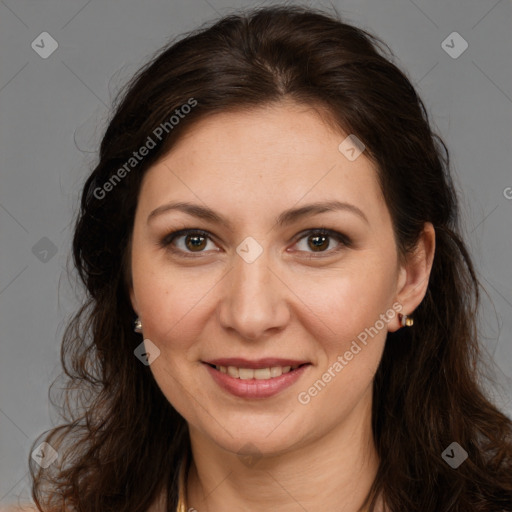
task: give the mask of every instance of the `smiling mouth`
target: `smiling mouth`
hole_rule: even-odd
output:
[[[248,380],[252,379],[259,380],[270,380],[292,372],[302,367],[310,364],[311,363],[306,363],[290,366],[292,365],[282,366],[271,366],[263,368],[257,368],[257,369],[232,366],[224,366],[207,363],[208,365],[221,373],[226,374],[233,378],[243,380]]]

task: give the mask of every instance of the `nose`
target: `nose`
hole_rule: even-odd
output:
[[[275,334],[283,329],[289,321],[290,313],[287,298],[291,292],[267,257],[265,250],[254,262],[248,263],[236,254],[234,258],[234,266],[227,276],[224,285],[224,293],[220,305],[219,315],[221,326],[227,330],[234,331],[242,338],[253,341]]]

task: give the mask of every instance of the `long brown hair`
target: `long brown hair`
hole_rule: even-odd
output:
[[[187,424],[162,394],[148,368],[133,355],[142,338],[133,331],[134,312],[129,301],[130,271],[130,239],[142,176],[198,120],[215,113],[259,106],[288,99],[319,107],[334,126],[363,140],[367,155],[378,167],[378,178],[393,220],[398,252],[402,257],[415,246],[425,221],[433,223],[436,233],[436,251],[426,297],[414,313],[414,327],[388,334],[383,356],[374,381],[373,432],[381,464],[367,500],[373,510],[379,494],[393,512],[491,511],[512,510],[512,422],[483,394],[477,366],[480,356],[475,316],[479,298],[479,284],[459,227],[457,200],[449,169],[449,153],[444,143],[432,130],[427,111],[405,74],[394,64],[391,50],[375,36],[330,14],[304,7],[278,6],[229,15],[170,44],[153,56],[119,95],[100,147],[99,161],[84,184],[73,240],[73,262],[86,291],[86,301],[65,329],[61,353],[66,383],[64,423],[44,433],[45,439],[59,454],[58,461],[44,470],[29,459],[33,499],[42,510],[50,512],[72,509],[81,512],[145,512],[161,492],[167,493],[167,511],[175,510],[177,499],[177,474],[183,455],[190,450]],[[455,440],[468,452],[468,459],[455,470],[444,461],[441,454]],[[147,144],[150,136],[154,145],[141,160],[126,166],[135,151]],[[197,102],[177,121],[169,121],[178,108]]]

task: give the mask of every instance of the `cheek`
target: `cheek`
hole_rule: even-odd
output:
[[[391,316],[394,312],[391,307],[392,300],[390,280],[381,274],[370,274],[366,276],[360,272],[341,278],[329,280],[330,286],[325,285],[325,294],[315,293],[309,295],[308,305],[311,309],[312,314],[317,320],[312,328],[318,349],[318,368],[301,389],[297,399],[300,404],[310,407],[328,423],[337,421],[348,414],[363,398],[368,392],[380,362],[387,334],[387,324],[380,315]]]
[[[305,287],[300,291],[307,300],[307,304],[311,311],[310,317],[316,319],[310,330],[314,337],[318,348],[318,367],[310,382],[306,382],[298,399],[302,405],[314,401],[313,408],[325,417],[336,418],[346,415],[361,399],[371,385],[382,356],[387,333],[387,319],[391,320],[395,312],[391,307],[394,299],[394,292],[393,253],[387,259],[385,251],[377,252],[380,256],[363,255],[352,265],[348,264],[334,273],[319,280],[315,280],[314,286]],[[331,410],[328,404],[337,403],[340,409]]]
[[[174,269],[169,263],[165,263],[160,255],[153,254],[149,252],[137,255],[132,264],[133,284],[138,303],[140,316],[143,320],[143,337],[149,339],[160,349],[160,355],[150,364],[150,369],[158,386],[166,398],[181,415],[192,421],[198,421],[197,414],[190,396],[195,394],[194,382],[191,378],[190,368],[183,362],[194,359],[189,353],[189,349],[200,336],[200,327],[198,322],[194,321],[204,306],[202,299],[214,283],[192,277],[192,271],[188,273]]]
[[[143,320],[144,336],[155,340],[162,351],[184,348],[200,333],[200,323],[197,319],[205,314],[205,308],[208,303],[209,293],[215,292],[215,286],[220,276],[211,269],[202,269],[198,267],[178,268],[171,265],[162,254],[141,251],[134,259],[132,264],[133,284],[138,306],[139,314]]]
[[[306,277],[294,284],[294,290],[303,300],[310,312],[310,317],[315,318],[317,332],[321,333],[329,351],[336,350],[343,348],[345,344],[374,324],[390,307],[393,301],[394,283],[393,272],[388,270],[392,267],[370,259],[361,258],[361,264],[347,266],[338,270],[321,275]],[[379,330],[383,327],[379,323]]]

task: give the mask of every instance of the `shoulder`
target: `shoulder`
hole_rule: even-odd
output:
[[[11,504],[13,505],[0,505],[0,512],[39,512],[35,505],[33,504],[17,505]]]

